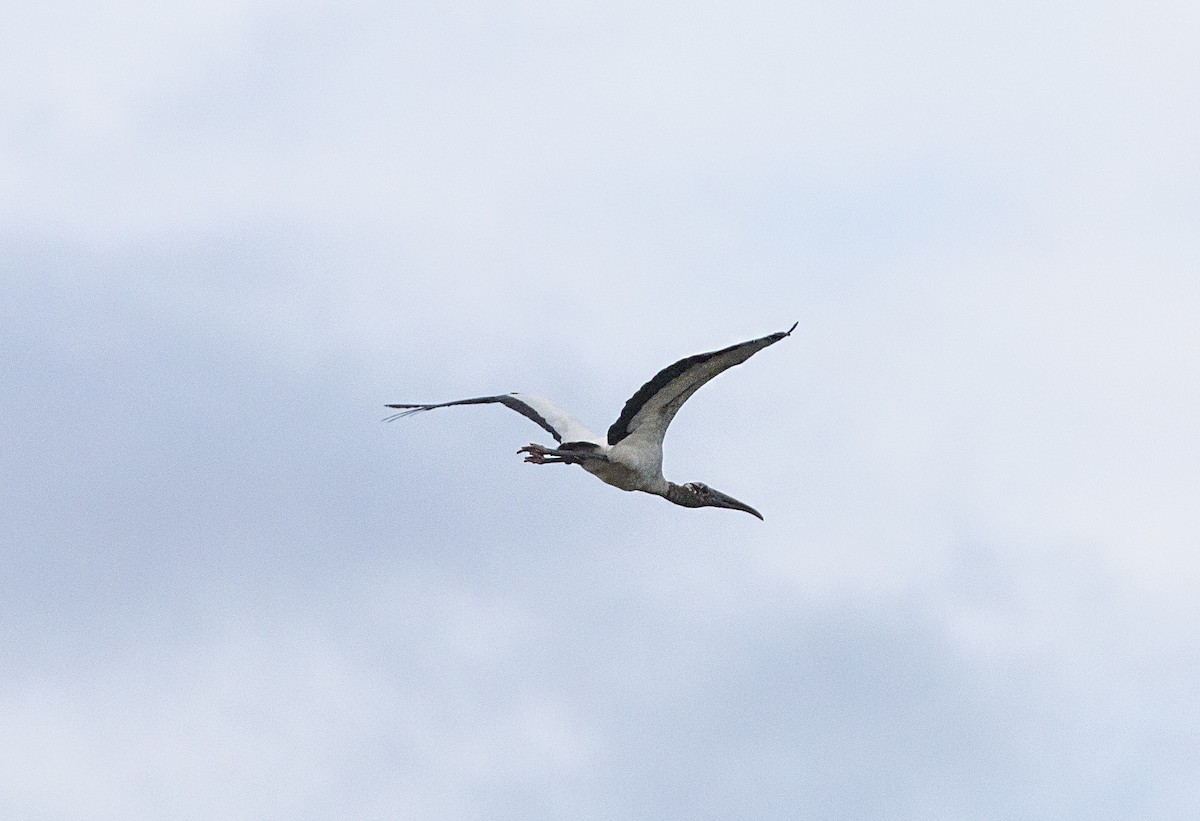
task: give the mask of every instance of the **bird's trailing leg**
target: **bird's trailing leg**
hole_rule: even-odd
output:
[[[524,461],[528,463],[538,464],[557,463],[565,462],[562,458],[554,457],[546,458],[551,451],[543,446],[531,443],[531,444],[518,450],[517,453],[526,453]]]
[[[527,454],[524,461],[528,463],[539,464],[568,463],[568,460],[559,452],[541,445],[532,443],[522,448],[517,451],[518,454],[523,453]]]
[[[550,464],[555,463],[580,464],[589,459],[606,459],[605,455],[585,451],[558,449],[551,449],[541,445],[533,443],[520,449],[516,453],[526,453],[525,462],[536,464]]]

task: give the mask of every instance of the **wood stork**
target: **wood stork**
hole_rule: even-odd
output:
[[[692,482],[680,485],[667,481],[662,474],[662,445],[667,428],[680,408],[700,387],[724,371],[749,359],[752,355],[792,334],[797,324],[786,330],[714,351],[687,357],[658,372],[629,399],[603,440],[548,399],[523,393],[512,393],[431,404],[387,404],[401,411],[384,419],[389,422],[405,416],[450,406],[499,403],[525,416],[547,431],[560,445],[555,449],[532,443],[516,451],[527,454],[523,461],[536,464],[577,464],[606,483],[626,491],[639,491],[659,495],[678,505],[693,508],[709,506],[743,511],[764,519],[757,510],[702,483]]]

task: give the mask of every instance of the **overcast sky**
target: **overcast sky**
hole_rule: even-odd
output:
[[[1200,11],[1190,2],[841,3],[453,2],[50,2],[8,9],[0,39],[0,647],[0,816],[15,819],[448,819],[854,819],[1188,819],[1200,818],[1200,322]],[[653,372],[681,357],[788,328],[796,333],[705,387],[678,415],[665,445],[667,478],[711,483],[766,515],[678,508],[650,495],[620,493],[575,468],[524,465],[515,450],[545,433],[500,406],[457,408],[383,425],[384,402],[438,401],[516,390],[549,395],[600,431]]]

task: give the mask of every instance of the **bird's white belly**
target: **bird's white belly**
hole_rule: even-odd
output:
[[[627,465],[612,461],[589,460],[582,464],[585,470],[601,479],[605,483],[627,491],[633,491],[641,488],[644,482],[641,473]]]
[[[639,449],[619,445],[608,451],[606,461],[587,461],[582,465],[585,469],[606,483],[626,491],[640,490],[654,493],[661,492],[660,485],[666,487],[661,472],[661,452],[649,453]]]

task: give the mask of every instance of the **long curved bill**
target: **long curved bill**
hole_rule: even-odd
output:
[[[756,510],[750,506],[732,497],[718,491],[709,488],[710,493],[715,497],[717,506],[746,512],[760,519],[765,521],[763,516]]]

